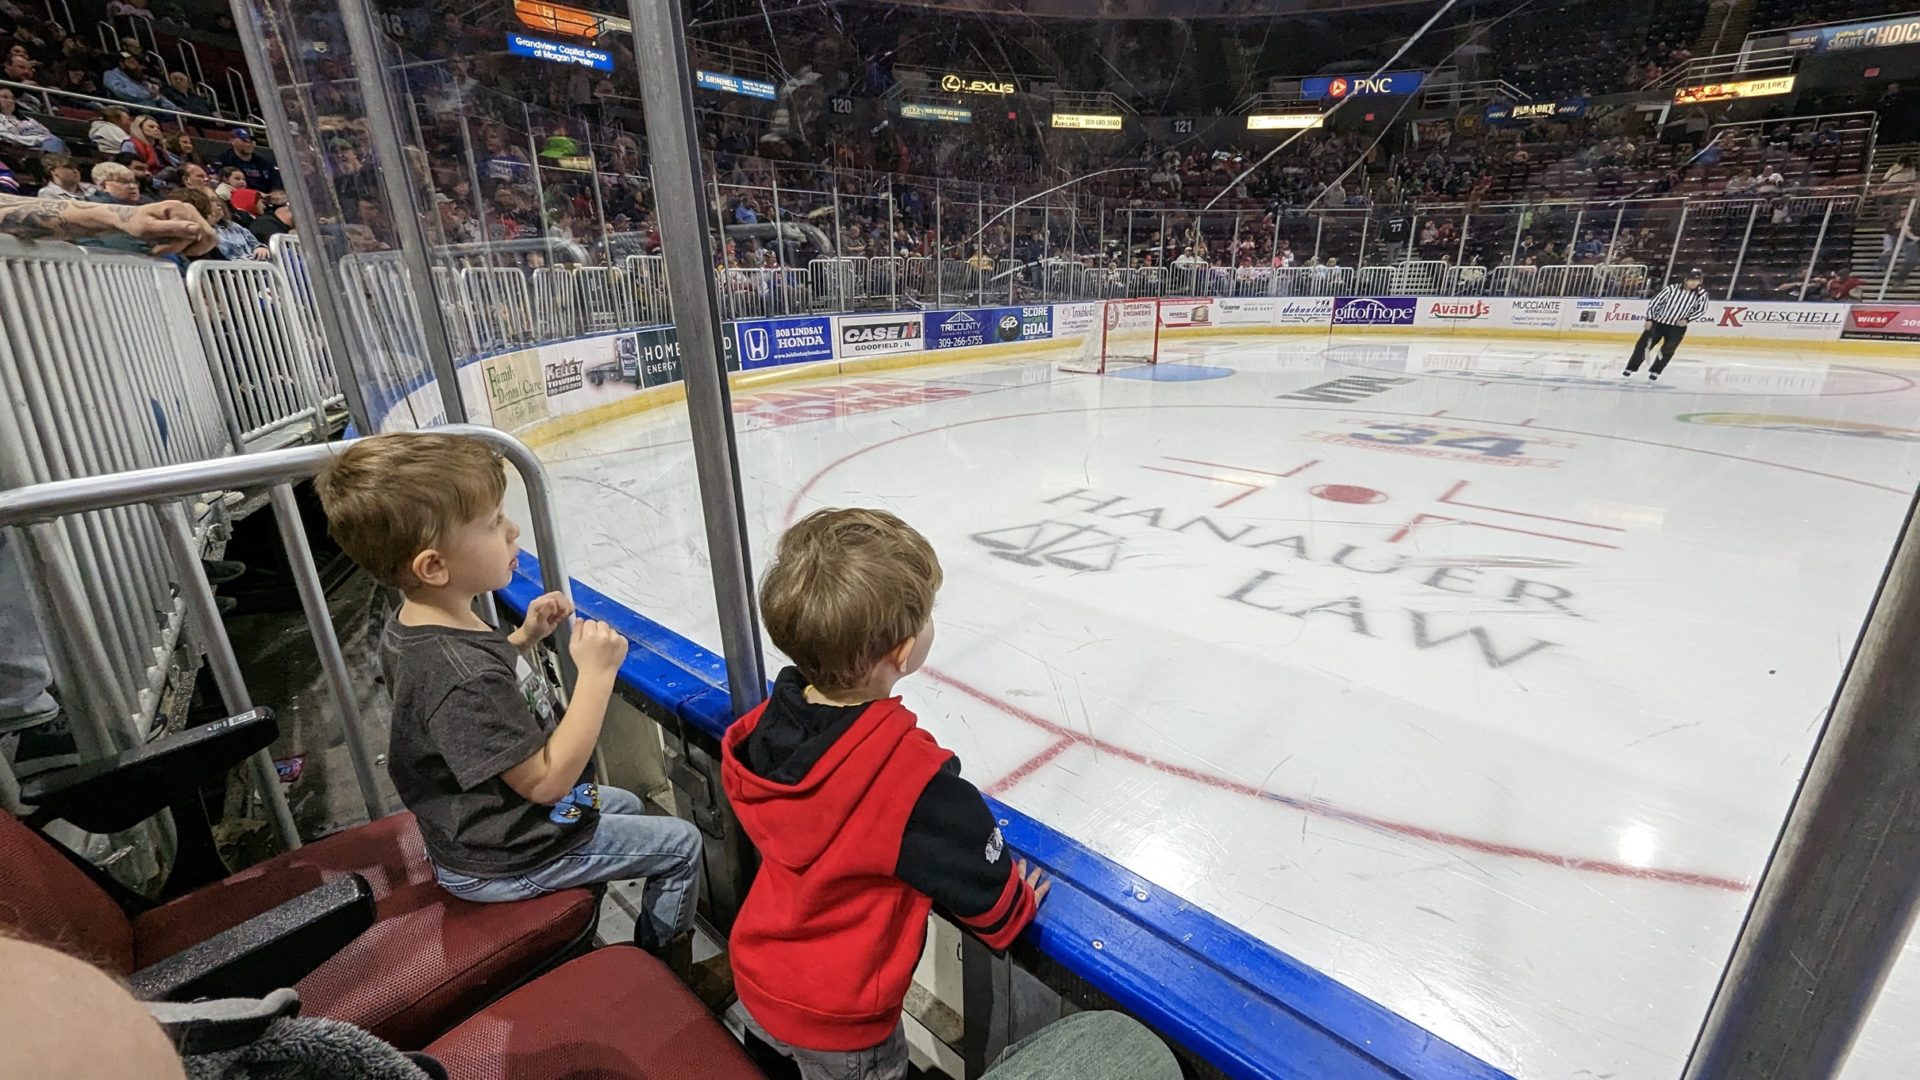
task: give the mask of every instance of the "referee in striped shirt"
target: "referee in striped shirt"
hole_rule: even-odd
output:
[[[1644,330],[1623,373],[1628,378],[1638,371],[1650,348],[1658,343],[1660,350],[1649,372],[1650,380],[1657,381],[1661,373],[1672,359],[1686,332],[1687,324],[1704,317],[1708,304],[1708,296],[1702,285],[1704,272],[1696,268],[1686,272],[1683,284],[1670,285],[1657,295],[1650,305]]]

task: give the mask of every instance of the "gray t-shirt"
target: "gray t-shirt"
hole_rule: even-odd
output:
[[[598,816],[590,810],[578,823],[562,827],[549,820],[550,807],[525,800],[501,779],[501,774],[537,753],[559,722],[553,688],[499,630],[469,630],[432,626],[408,627],[390,618],[381,641],[382,665],[393,699],[389,770],[402,801],[416,815],[430,859],[442,869],[475,876],[498,877],[522,873],[547,863],[584,843],[595,831]]]

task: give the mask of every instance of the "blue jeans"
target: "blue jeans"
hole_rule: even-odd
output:
[[[0,529],[0,735],[46,722],[58,714],[58,705],[48,692],[52,679],[46,646],[30,600],[24,570],[11,541],[12,530]]]
[[[797,1064],[801,1080],[904,1080],[909,1071],[909,1054],[903,1025],[897,1025],[888,1038],[876,1046],[856,1051],[842,1052],[809,1050],[786,1043],[769,1034],[751,1015],[744,1010],[748,1031]]]
[[[692,929],[702,848],[699,830],[690,823],[674,817],[647,815],[641,798],[623,789],[601,786],[602,806],[595,834],[581,846],[547,864],[519,874],[501,877],[475,877],[436,867],[436,879],[443,888],[463,900],[486,903],[524,900],[568,888],[634,878],[646,878],[641,905],[655,944],[666,944]]]

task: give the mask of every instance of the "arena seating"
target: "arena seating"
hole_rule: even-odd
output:
[[[596,919],[595,895],[573,889],[513,905],[472,904],[455,899],[436,884],[412,816],[399,813],[329,836],[205,885],[170,879],[165,902],[146,903],[12,815],[0,814],[0,925],[17,935],[68,950],[122,976],[135,976],[201,948],[232,950],[236,944],[220,935],[350,874],[363,879],[373,903],[372,924],[294,984],[309,1013],[355,1023],[404,1049],[418,1049],[499,994],[587,944]],[[192,730],[98,763],[36,777],[22,796],[39,808],[34,824],[66,819],[93,833],[125,829],[169,804],[182,837],[211,836],[192,820],[198,782],[221,775],[253,748],[207,757]],[[202,853],[182,856],[181,864],[208,865]]]
[[[627,1080],[749,1080],[761,1076],[742,1048],[662,963],[634,947],[616,946],[594,950],[533,981],[489,1005],[423,1049],[456,1077],[486,1077],[490,1080],[547,1080],[551,1078],[618,1077]]]

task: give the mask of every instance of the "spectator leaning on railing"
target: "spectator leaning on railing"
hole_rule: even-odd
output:
[[[116,235],[142,243],[144,249],[155,255],[196,254],[212,249],[217,241],[210,226],[186,203],[172,201],[135,206],[75,200],[60,201],[0,194],[0,233],[28,240],[52,240],[73,242],[105,235]]]

